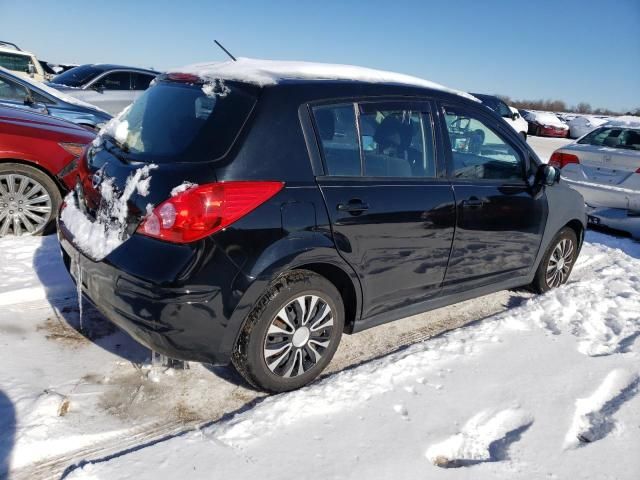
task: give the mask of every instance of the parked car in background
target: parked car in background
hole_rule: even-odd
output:
[[[267,391],[286,391],[308,384],[329,364],[342,335],[498,290],[528,285],[541,293],[566,282],[580,250],[586,221],[582,196],[559,181],[558,171],[540,161],[519,135],[496,114],[469,96],[414,77],[348,66],[239,59],[235,62],[200,65],[163,75],[131,107],[104,129],[79,162],[79,183],[60,211],[58,232],[65,265],[82,290],[106,316],[144,344],[173,358],[234,365],[249,382]]]
[[[73,68],[53,78],[49,85],[69,95],[91,104],[98,106],[113,115],[117,114],[129,105],[143,93],[158,74],[158,72],[152,70],[108,64],[88,64]]]
[[[588,216],[590,223],[629,232],[636,238],[640,238],[640,123],[634,127],[609,125],[599,127],[577,141],[557,150],[552,154],[549,164],[561,169],[563,179],[582,194],[588,207]]]
[[[579,138],[594,130],[599,126],[606,124],[609,120],[585,115],[583,116],[577,116],[568,122],[569,130],[569,137],[574,139]]]
[[[47,75],[51,78],[68,70],[74,68],[78,66],[77,64],[64,64],[58,63],[48,62],[44,60],[40,60],[40,64]]]
[[[55,225],[55,217],[62,199],[63,194],[74,186],[77,161],[86,145],[94,139],[95,134],[70,122],[22,109],[0,106],[0,236],[30,234],[37,235],[49,233]]]
[[[22,50],[16,45],[10,42],[0,41],[0,66],[14,73],[26,78],[31,78],[37,81],[45,81],[47,77],[40,63],[34,54]]]
[[[69,96],[42,83],[18,76],[0,67],[0,105],[4,105],[34,111],[67,120],[92,130],[98,130],[112,118],[110,114],[96,107]]]
[[[528,123],[520,115],[517,109],[513,109],[509,106],[497,96],[482,94],[472,93],[472,95],[481,100],[483,104],[494,111],[500,116],[526,140],[528,129]]]
[[[549,112],[531,111],[526,111],[525,119],[528,123],[528,131],[529,135],[556,137],[564,138],[568,136],[569,127],[563,122],[553,113]]]

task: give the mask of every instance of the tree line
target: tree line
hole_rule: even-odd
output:
[[[560,112],[565,112],[585,114],[606,115],[636,115],[640,116],[640,107],[624,112],[619,112],[604,108],[593,108],[588,102],[581,102],[574,106],[567,105],[563,100],[542,100],[520,100],[512,99],[508,96],[502,95],[496,95],[509,105],[521,109]]]

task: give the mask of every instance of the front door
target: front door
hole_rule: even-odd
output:
[[[439,293],[445,273],[453,238],[455,211],[452,187],[438,164],[435,145],[434,126],[430,102],[402,102],[386,102],[317,106],[312,108],[323,156],[325,175],[316,178],[325,199],[332,226],[334,239],[340,254],[357,271],[363,290],[363,318],[425,300]]]
[[[527,165],[525,148],[512,139],[494,117],[478,108],[444,106],[442,118],[449,142],[448,171],[455,194],[457,215],[455,239],[445,280],[446,288],[454,291],[477,287],[527,274],[533,265],[540,245],[547,215],[547,201],[544,193],[536,195],[527,182]]]

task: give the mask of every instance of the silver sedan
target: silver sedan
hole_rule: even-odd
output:
[[[555,151],[551,157],[550,164],[561,169],[562,178],[584,196],[590,224],[601,225],[631,233],[633,237],[640,239],[640,123],[627,126],[605,125],[600,127],[574,142]]]

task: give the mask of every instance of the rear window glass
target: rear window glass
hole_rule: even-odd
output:
[[[103,70],[89,65],[75,67],[55,77],[52,81],[54,83],[75,87],[80,87],[88,82],[103,72]]]
[[[127,157],[134,161],[161,163],[210,161],[221,157],[229,150],[254,106],[257,96],[257,87],[227,82],[223,94],[205,94],[201,85],[187,84],[179,82],[162,81],[145,91],[118,120],[118,125],[105,135],[111,137]]]
[[[590,144],[590,145],[634,150],[640,150],[640,130],[634,129],[628,129],[617,127],[601,127],[588,134],[577,143],[583,144]]]

